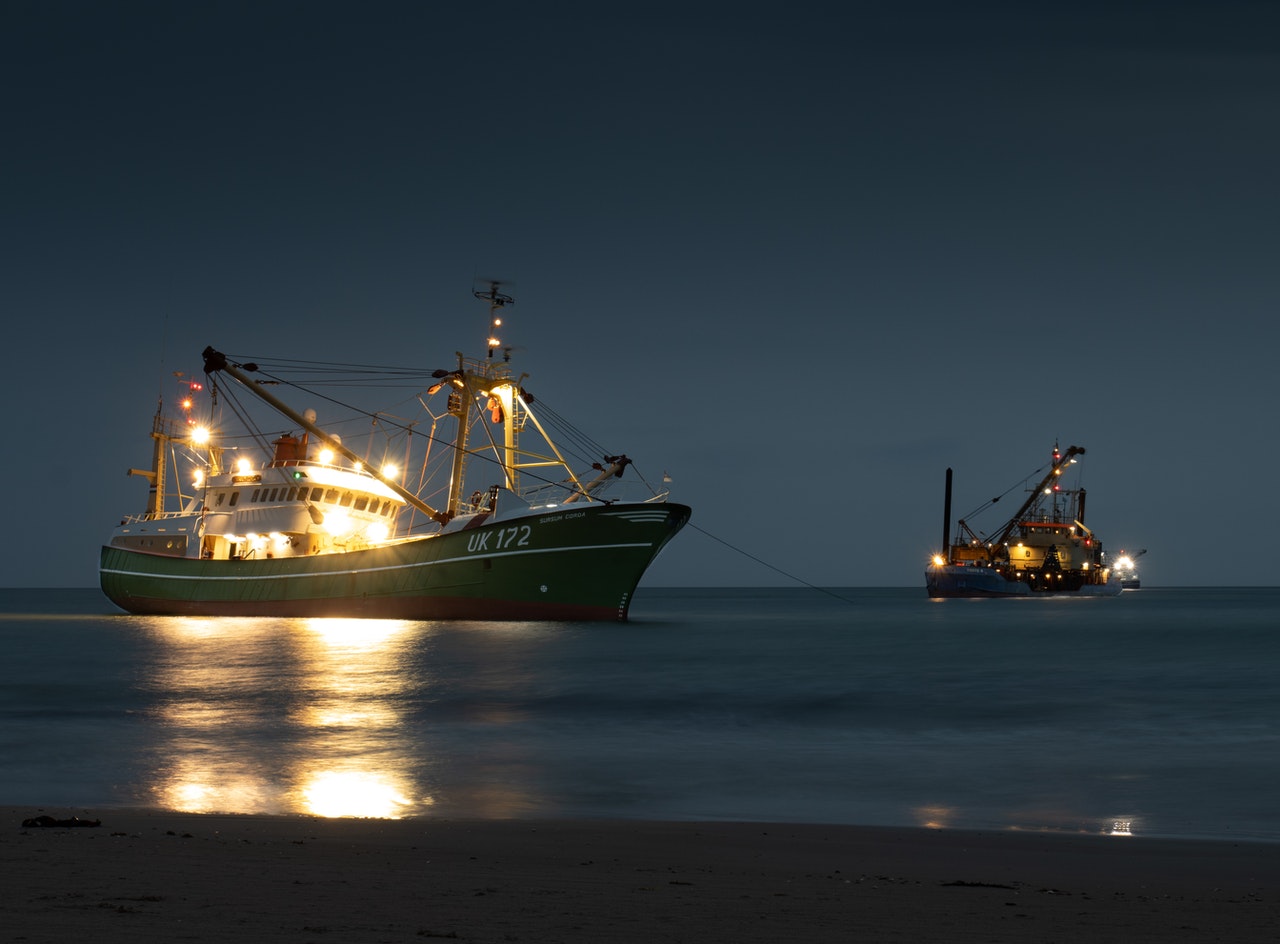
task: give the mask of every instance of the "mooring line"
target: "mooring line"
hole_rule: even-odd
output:
[[[696,531],[726,547],[775,572],[806,587],[828,595],[845,603],[855,604],[855,601],[834,592],[827,588],[820,587],[782,569],[718,537],[690,522],[685,526]]]

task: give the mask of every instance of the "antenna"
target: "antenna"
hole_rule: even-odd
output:
[[[488,291],[473,291],[474,297],[489,302],[490,318],[489,334],[487,340],[487,357],[492,360],[495,349],[503,345],[499,335],[502,324],[501,309],[507,305],[514,304],[514,299],[509,295],[498,290],[504,283],[500,280],[490,279]],[[509,360],[511,348],[507,348],[504,358]]]

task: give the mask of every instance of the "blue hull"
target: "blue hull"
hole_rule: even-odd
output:
[[[926,570],[926,587],[930,598],[988,598],[1046,596],[1113,596],[1119,594],[1122,588],[1119,579],[1112,579],[1105,583],[1086,583],[1069,589],[1055,590],[1033,590],[1026,582],[1006,579],[1000,571],[989,567],[948,565],[930,565]]]

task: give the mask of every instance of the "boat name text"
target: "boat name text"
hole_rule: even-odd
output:
[[[577,511],[575,512],[562,513],[545,517],[539,518],[539,524],[545,524],[570,519],[585,517],[586,511]]]
[[[532,528],[528,525],[524,525],[472,534],[469,538],[467,547],[468,553],[503,550],[515,547],[523,547],[529,544]]]

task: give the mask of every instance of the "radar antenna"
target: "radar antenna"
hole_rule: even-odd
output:
[[[489,333],[487,339],[487,357],[492,360],[495,349],[503,345],[499,336],[502,323],[501,310],[507,305],[515,303],[513,297],[498,290],[504,283],[500,280],[489,280],[489,287],[488,291],[472,291],[475,297],[489,303],[490,317]],[[510,349],[506,348],[504,354],[504,360],[510,360]]]

